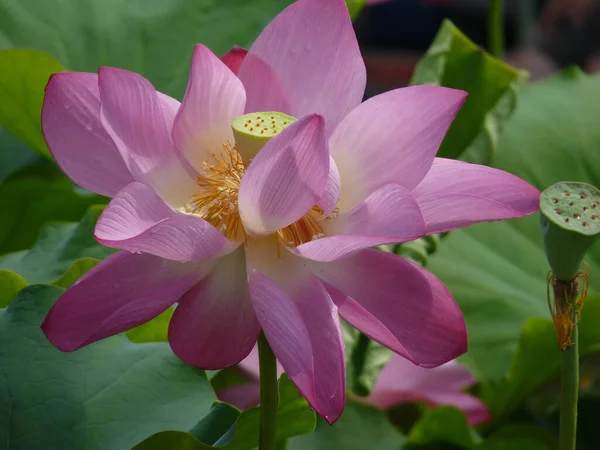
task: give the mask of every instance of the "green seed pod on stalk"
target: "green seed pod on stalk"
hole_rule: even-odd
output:
[[[552,271],[558,280],[566,282],[573,280],[577,273],[585,255],[600,236],[600,191],[589,184],[578,182],[561,182],[553,185],[544,191],[540,197],[541,223],[546,254]]]
[[[586,295],[589,278],[586,272],[578,270],[585,255],[594,244],[600,234],[600,191],[589,184],[577,182],[560,182],[545,190],[540,197],[541,224],[546,254],[552,271],[548,278],[548,303],[557,334],[559,347],[561,351],[561,386],[559,450],[576,450],[577,408],[579,389],[579,359],[577,326]]]

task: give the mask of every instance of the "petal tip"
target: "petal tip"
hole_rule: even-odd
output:
[[[465,91],[457,89],[449,88],[444,88],[449,100],[455,103],[456,111],[455,109],[455,114],[460,110],[466,101],[469,95],[469,93]]]
[[[100,91],[101,98],[102,96],[104,81],[112,81],[120,78],[122,79],[126,77],[130,79],[134,79],[143,80],[147,83],[150,83],[146,78],[139,74],[125,69],[111,67],[109,66],[102,66],[98,68],[98,84]]]
[[[239,73],[241,66],[245,59],[248,53],[248,50],[237,45],[233,45],[231,49],[221,57],[221,61],[236,75]]]
[[[58,72],[50,75],[47,82],[45,87],[45,91],[47,91],[50,86],[60,82],[60,79],[64,77],[60,76],[63,75],[70,73],[68,72]]]
[[[330,396],[319,395],[308,397],[310,396],[305,396],[305,397],[312,409],[330,425],[333,425],[340,417],[343,413],[346,401],[346,395],[345,393],[346,387],[344,382],[344,390],[338,394],[340,395],[334,394]],[[299,388],[301,395],[303,395]]]
[[[315,132],[321,140],[325,141],[325,120],[324,116],[316,113],[311,114],[307,115],[299,120],[298,122],[305,121],[307,128],[313,128]],[[329,154],[328,157],[328,173],[329,171]]]
[[[319,414],[329,425],[333,425],[341,416],[343,412],[345,404],[345,398],[341,405],[337,405],[330,411],[326,413],[322,413],[316,410]]]
[[[306,122],[307,125],[313,126],[317,128],[322,128],[324,129],[325,124],[325,120],[323,116],[317,113],[312,113],[306,115],[300,119],[299,118],[298,122],[302,121]]]
[[[106,66],[102,66],[97,69],[98,79],[98,86],[101,104],[101,110],[102,108],[102,102],[108,92],[107,85],[116,80],[127,71],[124,70]]]
[[[100,76],[105,75],[109,75],[114,73],[118,73],[121,69],[114,68],[109,66],[100,66],[97,70],[98,75]]]
[[[455,344],[454,348],[444,355],[443,355],[441,359],[420,363],[418,361],[411,358],[407,358],[417,366],[430,369],[438,367],[456,359],[466,353],[468,349],[467,331],[463,319],[463,325],[462,329],[458,331],[460,333],[460,337]]]
[[[50,343],[61,352],[68,353],[75,351],[82,347],[82,345],[78,345],[68,339],[65,339],[64,332],[61,331],[61,327],[57,328],[53,326],[53,321],[51,317],[52,311],[50,311],[44,320],[40,327],[42,331]]]
[[[207,47],[204,44],[198,43],[194,45],[194,49],[193,50],[192,55],[194,55],[197,53],[203,52],[207,52],[207,51],[212,53],[212,51]]]
[[[223,58],[229,55],[246,55],[248,52],[248,50],[242,47],[235,44],[234,44],[230,50],[225,54],[224,53]]]
[[[469,93],[463,90],[434,85],[416,85],[411,87],[429,90],[428,91],[432,94],[443,97],[448,103],[453,103],[456,108],[456,112],[460,109],[469,96]]]

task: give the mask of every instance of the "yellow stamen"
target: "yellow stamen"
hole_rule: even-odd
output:
[[[204,172],[195,179],[200,191],[191,196],[188,204],[181,212],[194,214],[209,222],[229,239],[235,241],[244,240],[247,244],[247,237],[239,214],[238,203],[238,196],[242,178],[253,158],[270,139],[297,119],[279,112],[260,112],[241,116],[234,120],[232,127],[236,142],[235,146],[228,142],[223,145],[223,152],[219,154],[211,154],[212,162],[203,161]],[[337,216],[337,210],[325,217],[323,210],[316,205],[303,218],[276,232],[279,242],[286,247],[293,247],[325,236],[323,221]]]
[[[277,231],[278,237],[282,245],[293,248],[301,244],[315,240],[325,236],[325,232],[321,222],[324,220],[328,220],[336,216],[338,211],[334,211],[329,215],[324,218],[324,211],[316,204],[311,211],[302,218],[288,226]]]
[[[193,208],[193,213],[197,214],[217,228],[230,240],[240,240],[245,238],[245,234],[238,211],[238,194],[241,180],[246,170],[246,165],[236,147],[227,142],[223,146],[223,156],[212,154],[213,164],[204,161],[205,172],[195,179],[201,190],[190,198],[190,203]]]

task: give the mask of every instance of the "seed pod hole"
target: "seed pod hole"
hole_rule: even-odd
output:
[[[540,196],[540,211],[543,216],[543,224],[550,222],[559,228],[568,232],[586,236],[600,235],[600,190],[586,183],[574,182],[561,182],[548,187]]]

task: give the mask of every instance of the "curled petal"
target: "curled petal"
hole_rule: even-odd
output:
[[[269,93],[273,77],[260,77],[261,70],[257,70],[256,65],[269,66],[282,84],[284,92],[289,96],[290,111],[276,109],[276,103],[271,106],[258,97],[249,100],[249,107],[254,109],[253,100],[260,104],[258,111],[279,110],[298,117],[317,112],[324,117],[329,134],[348,112],[360,103],[365,90],[366,72],[346,5],[343,0],[299,0],[280,13],[262,32],[252,46],[238,74],[249,91],[254,90],[260,93]]]
[[[126,185],[134,180],[113,141],[101,124],[99,115],[100,107],[100,99],[97,74],[88,73],[65,72],[52,75],[47,85],[42,112],[42,129],[49,149],[60,168],[77,184],[93,192],[111,197]]]
[[[318,261],[328,262],[349,256],[368,247],[390,243],[399,243],[415,239],[425,234],[426,227],[418,205],[410,192],[400,186],[388,185],[371,194],[366,200],[350,211],[331,220],[324,220],[327,237],[308,242],[295,248],[295,252],[304,257]]]
[[[324,134],[324,125],[322,117],[314,114],[300,119],[289,126],[265,144],[250,165],[241,183],[239,193],[239,210],[241,219],[247,232],[254,236],[265,236],[294,222],[309,212],[321,197],[327,181],[329,169],[329,158],[328,149]]]
[[[252,307],[249,294],[244,251],[241,247],[235,252],[221,259],[210,274],[204,278],[182,297],[171,320],[169,328],[169,341],[174,352],[183,360],[189,364],[204,369],[221,369],[238,363],[249,354],[256,342],[260,331],[260,326]]]
[[[195,216],[173,212],[151,188],[141,183],[135,182],[128,185],[113,198],[100,217],[95,228],[95,236],[98,241],[107,246],[137,252],[142,252],[177,261],[193,261],[204,258],[211,258],[221,256],[235,250],[235,245],[209,223]]]
[[[324,192],[318,202],[318,206],[322,209],[325,216],[329,215],[335,208],[339,200],[340,184],[340,175],[334,160],[330,157],[329,173]]]
[[[162,313],[174,303],[211,268],[214,262],[210,261],[202,261],[195,263],[182,263],[169,261],[147,254],[140,255],[122,251],[109,257],[90,270],[63,294],[49,312],[41,327],[53,345],[62,351],[71,352],[89,344],[135,327],[148,321]]]
[[[184,205],[197,188],[193,175],[186,163],[182,161],[171,140],[171,129],[175,111],[175,101],[157,93],[149,81],[137,74],[125,70],[102,67],[99,71],[99,83],[101,103],[100,117],[104,127],[115,143],[135,180],[152,186],[155,191],[173,207],[179,207]]]
[[[398,184],[409,190],[417,186],[429,170],[441,143],[450,125],[466,98],[466,92],[435,86],[412,86],[387,92],[369,99],[349,113],[335,130],[329,142],[332,155],[338,167],[342,184],[341,188],[339,209],[343,211],[350,209],[366,198],[377,189],[388,184]]]
[[[537,212],[539,208],[539,191],[521,179],[507,172],[484,166],[440,158],[436,158],[431,169],[420,184],[414,189],[413,193],[423,213],[429,234],[442,232],[470,225],[478,222],[504,219],[525,216]]]
[[[196,171],[200,172],[204,170],[203,162],[211,160],[213,154],[221,154],[223,143],[234,142],[231,124],[236,117],[243,114],[246,96],[242,83],[208,48],[202,45],[196,45],[193,53],[190,76],[185,96],[174,123],[173,138],[178,149]]]
[[[330,284],[330,293],[342,317],[365,334],[418,365],[425,367],[435,367],[455,358],[467,350],[466,329],[462,314],[451,295],[441,282],[432,274],[421,267],[396,255],[376,250],[364,250],[354,256],[331,263],[318,263],[311,261],[308,265],[314,273]]]

